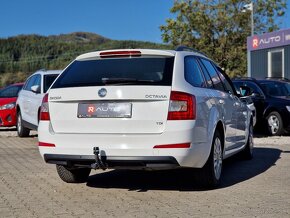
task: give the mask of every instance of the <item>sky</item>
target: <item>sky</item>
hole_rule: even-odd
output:
[[[170,13],[170,9],[173,5],[174,0],[77,0],[1,0],[0,9],[1,7],[0,18],[0,38],[4,38],[21,34],[57,35],[79,31],[92,32],[111,39],[122,40],[138,40],[162,43],[161,32],[159,28],[160,25],[166,25],[166,18],[174,18],[175,15]],[[290,28],[290,0],[287,0],[288,8],[286,14],[283,19],[281,29]]]

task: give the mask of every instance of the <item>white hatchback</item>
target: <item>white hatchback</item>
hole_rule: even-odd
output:
[[[38,125],[40,109],[43,98],[48,89],[59,74],[60,74],[61,70],[39,70],[31,75],[26,81],[22,89],[19,93],[18,98],[16,103],[17,113],[17,132],[19,137],[27,137],[32,129],[36,130]]]
[[[201,168],[201,180],[205,185],[214,186],[220,182],[223,159],[242,151],[246,158],[252,158],[253,143],[252,118],[251,112],[237,95],[230,80],[214,62],[198,51],[190,51],[184,47],[179,47],[176,51],[170,50],[160,50],[138,49],[100,51],[84,54],[76,58],[59,76],[43,99],[38,130],[39,146],[40,153],[47,163],[56,164],[58,173],[61,179],[66,182],[85,182],[90,174],[91,169],[121,168],[126,169],[148,169],[153,170],[183,168]]]

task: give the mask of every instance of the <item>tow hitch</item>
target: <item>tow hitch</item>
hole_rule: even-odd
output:
[[[99,147],[95,147],[94,146],[93,151],[95,158],[95,160],[96,162],[92,164],[91,163],[91,168],[97,170],[95,169],[99,169],[106,170],[108,168],[107,164],[105,162],[105,156],[101,156],[100,152]]]

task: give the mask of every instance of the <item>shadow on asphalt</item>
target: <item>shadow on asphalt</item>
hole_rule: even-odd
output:
[[[254,138],[262,138],[271,137],[273,136],[269,136],[267,133],[260,131],[255,131],[254,134]],[[284,132],[281,136],[283,137],[284,136],[290,136],[290,132]]]
[[[97,188],[110,188],[127,189],[130,191],[145,192],[149,190],[198,191],[208,190],[196,183],[199,175],[199,170],[178,169],[180,170],[156,171],[142,171],[120,170],[115,170],[101,173],[90,176],[86,186]],[[242,160],[239,154],[224,161],[224,163],[222,183],[220,185],[217,189],[229,187],[244,181],[251,179],[267,170],[275,165],[276,161],[280,158],[281,150],[273,148],[259,148],[254,148],[254,158],[250,161]]]
[[[0,127],[0,132],[5,132],[16,131],[17,130],[16,127],[6,128],[7,127],[3,128],[5,127]]]
[[[16,132],[17,130],[17,128],[15,127],[0,127],[0,132]],[[27,137],[29,138],[33,138],[38,137],[38,134],[33,134],[29,133],[31,134]]]

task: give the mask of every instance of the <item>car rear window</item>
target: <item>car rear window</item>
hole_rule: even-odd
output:
[[[128,58],[118,58],[78,61],[74,61],[61,75],[51,88],[79,87],[86,86],[122,85],[153,85],[170,86],[172,82],[172,77],[174,57],[167,57],[160,56],[156,57]]]

